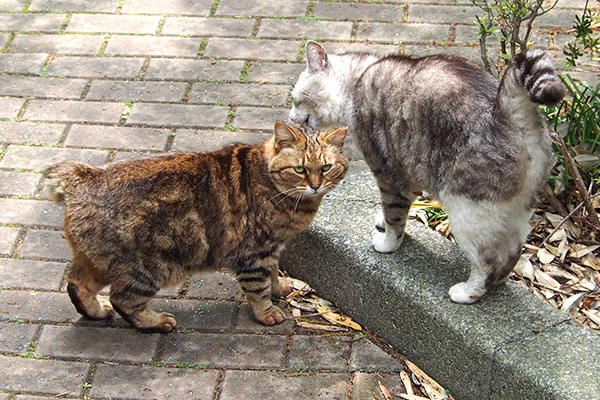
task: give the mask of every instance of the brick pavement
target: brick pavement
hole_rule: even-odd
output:
[[[366,337],[299,330],[290,320],[275,328],[256,325],[233,277],[218,272],[193,277],[181,287],[161,292],[152,305],[176,314],[179,331],[166,335],[138,333],[120,319],[93,323],[79,318],[65,293],[65,272],[71,255],[61,235],[62,209],[50,201],[43,187],[42,170],[54,162],[75,159],[97,164],[171,150],[184,151],[212,150],[232,141],[254,142],[266,137],[276,119],[286,119],[289,102],[289,87],[302,69],[302,50],[305,39],[320,39],[328,49],[425,54],[440,53],[461,55],[478,62],[477,36],[471,19],[478,11],[461,0],[312,1],[299,0],[0,0],[0,399],[92,398],[249,400],[254,399],[382,399],[377,386],[379,379],[392,391],[403,392],[399,374],[403,367],[400,356],[387,348],[385,352]],[[543,17],[535,36],[536,45],[548,48],[558,63],[572,17],[584,6],[581,0],[560,0],[558,9]],[[588,65],[576,74],[590,81],[598,81],[598,70]]]

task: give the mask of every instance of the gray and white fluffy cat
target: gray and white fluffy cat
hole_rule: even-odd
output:
[[[302,73],[292,92],[293,104],[290,114],[292,120],[323,128],[347,124],[375,177],[381,194],[382,212],[377,218],[372,243],[376,251],[386,253],[397,250],[402,241],[409,207],[415,198],[414,192],[425,191],[441,201],[448,213],[454,236],[471,263],[469,280],[454,285],[449,289],[450,300],[460,303],[473,303],[493,285],[504,282],[520,256],[521,247],[530,230],[529,223],[537,193],[553,163],[548,125],[538,108],[539,104],[555,104],[563,98],[565,90],[549,59],[541,50],[530,50],[515,57],[500,84],[482,69],[460,58],[439,56],[416,58],[404,56],[379,56],[367,54],[327,54],[319,43],[308,42],[306,46],[307,68]]]

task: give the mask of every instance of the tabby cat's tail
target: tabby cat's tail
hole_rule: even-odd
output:
[[[53,165],[45,171],[46,184],[48,187],[56,202],[63,202],[65,194],[70,192],[70,190],[76,186],[92,173],[94,173],[94,168],[82,162],[74,161],[69,161]]]
[[[517,111],[524,104],[520,104],[526,97],[533,103],[545,105],[554,105],[561,101],[566,92],[565,88],[550,59],[542,50],[536,49],[531,49],[515,56],[501,83],[498,94],[499,103],[510,112]]]

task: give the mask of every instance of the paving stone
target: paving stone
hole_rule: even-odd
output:
[[[236,114],[233,124],[236,128],[245,129],[250,129],[263,130],[272,132],[276,121],[286,121],[288,118],[289,110],[281,108],[269,108],[247,107],[237,107]]]
[[[7,95],[55,98],[79,98],[87,82],[82,79],[71,79],[32,77],[13,76],[0,76],[0,94]]]
[[[168,59],[152,58],[144,78],[152,80],[200,80],[215,79],[233,81],[239,80],[241,71],[244,65],[244,61],[205,60],[177,59]]]
[[[321,400],[344,399],[351,385],[347,376],[343,374],[327,373],[299,375],[277,372],[249,371],[225,371],[220,400],[274,400],[283,399],[306,400]],[[370,399],[366,397],[362,400]]]
[[[49,262],[4,258],[0,258],[0,280],[3,286],[8,286],[12,288],[20,288],[40,290],[60,290],[64,274],[67,267],[67,263]]]
[[[379,382],[391,393],[407,393],[399,375],[376,373],[365,373],[359,372],[355,374],[353,382],[352,400],[362,400],[371,398],[373,393],[380,393]]]
[[[224,126],[229,108],[218,106],[196,105],[161,104],[141,103],[135,103],[132,108],[127,124],[142,124],[166,126],[186,126],[209,127],[217,127]]]
[[[136,128],[116,127],[93,125],[73,125],[64,144],[68,146],[100,148],[129,149],[163,151],[166,145],[170,131],[165,129],[145,128]]]
[[[139,101],[166,102],[180,102],[185,94],[187,88],[187,84],[182,82],[159,82],[137,81],[118,81],[96,80],[92,84],[86,98],[92,100],[119,100],[123,101],[128,100]]]
[[[144,367],[101,364],[98,367],[95,374],[90,396],[94,398],[114,398],[147,399],[208,400],[213,400],[219,374],[219,371],[200,371],[192,369],[156,367]]]
[[[170,364],[180,362],[192,362],[201,365],[206,365],[210,368],[277,368],[281,367],[286,340],[285,336],[273,335],[216,334],[210,333],[190,333],[184,334],[174,333],[168,335],[162,359],[166,363]]]
[[[37,326],[33,325],[16,323],[0,323],[0,352],[11,354],[21,354],[27,352],[29,349],[29,345],[33,338],[37,330]]]
[[[7,290],[0,290],[0,320],[7,321],[11,318],[16,319],[22,319],[26,321],[31,321],[35,323],[73,323],[78,321],[82,317],[76,311],[67,294],[54,292],[42,292]]]
[[[450,25],[398,23],[362,23],[358,25],[357,38],[361,40],[366,40],[390,42],[429,42],[433,41],[440,42],[446,42],[450,40]]]
[[[19,233],[19,228],[15,227],[0,227],[0,255],[6,256],[10,255],[16,243]],[[0,257],[0,265],[6,259]]]
[[[204,57],[226,57],[250,59],[265,60],[272,60],[295,61],[300,47],[300,42],[281,40],[263,40],[232,38],[210,38],[204,53]]]
[[[252,144],[266,139],[270,135],[242,132],[216,131],[195,130],[185,129],[177,129],[171,148],[173,151],[196,152],[213,151],[218,150],[232,143],[239,143]]]
[[[117,151],[114,156],[112,162],[116,162],[124,160],[129,160],[156,156],[163,153],[144,152],[136,151]]]
[[[4,97],[0,97],[0,118],[16,118],[18,113],[25,101],[24,99],[18,98]]]
[[[262,19],[257,36],[268,38],[291,38],[312,39],[317,38],[324,39],[339,40],[350,39],[352,30],[352,22],[315,21],[293,20],[271,19]]]
[[[467,25],[455,25],[456,36],[454,42],[458,44],[479,44],[479,36],[477,32],[478,27]],[[498,46],[500,42],[497,34],[495,34],[486,38],[486,43],[491,45]],[[479,47],[476,48],[479,50]]]
[[[26,3],[26,0],[0,0],[0,10],[15,11],[22,11]]]
[[[73,149],[61,148],[37,147],[10,145],[4,157],[0,162],[0,167],[5,168],[39,170],[44,169],[55,163],[72,160],[82,161],[94,165],[104,164],[109,152],[100,150]]]
[[[18,254],[21,256],[31,258],[40,258],[53,260],[68,261],[71,259],[71,252],[69,246],[66,241],[62,236],[62,232],[58,231],[51,231],[30,229],[26,232],[23,243]]]
[[[339,3],[335,2],[318,2],[313,9],[313,16],[331,19],[342,20],[384,21],[389,21],[396,22],[402,20],[405,10],[404,5],[376,4]]]
[[[14,400],[56,400],[57,397],[55,396],[49,397],[41,396],[43,397],[37,396],[17,395],[16,395]]]
[[[3,49],[6,45],[10,36],[9,34],[0,34],[0,49]]]
[[[28,10],[33,11],[73,11],[96,12],[112,12],[116,11],[117,5],[119,3],[112,0],[33,0]]]
[[[238,281],[232,273],[216,271],[214,272],[204,272],[195,275],[191,278],[186,296],[188,298],[216,299],[227,300],[241,300],[243,296]]]
[[[41,179],[41,174],[36,173],[18,172],[12,172],[0,171],[0,195],[25,196],[33,196],[37,186]]]
[[[160,16],[124,15],[83,14],[73,14],[66,29],[67,32],[78,32],[101,33],[109,32],[115,33],[154,34],[159,26]]]
[[[350,366],[351,370],[387,372],[398,372],[403,370],[404,364],[395,359],[369,340],[363,338],[362,340],[358,340],[353,343],[352,352],[350,359]]]
[[[59,204],[48,201],[8,198],[0,198],[0,223],[5,224],[34,225],[49,227],[62,227],[63,209]]]
[[[9,14],[0,15],[0,26],[2,31],[29,31],[58,32],[66,18],[66,15],[62,14],[20,14],[13,13]]]
[[[160,334],[143,334],[133,329],[120,329],[73,326],[45,326],[42,331],[36,353],[54,357],[69,359],[87,359],[96,361],[129,362],[148,363],[152,361],[160,338]]]
[[[45,63],[48,56],[47,54],[22,54],[2,53],[0,56],[0,72],[5,73],[32,74],[39,74],[41,71]]]
[[[213,2],[212,0],[127,0],[122,10],[123,13],[163,14],[199,15],[207,16],[210,12]]]
[[[211,18],[187,17],[167,17],[164,25],[161,31],[162,34],[189,35],[216,36],[251,36],[255,24],[255,20],[247,19]]]
[[[288,334],[292,334],[297,331],[295,322],[292,320],[290,315],[287,311],[285,305],[281,304],[274,300],[273,303],[281,308],[286,318],[282,323],[270,326],[263,325],[256,321],[253,315],[251,308],[247,302],[242,303],[240,307],[235,325],[235,332],[250,333],[267,333],[283,335]]]
[[[114,54],[123,55],[165,56],[191,57],[195,57],[199,50],[201,42],[201,38],[173,37],[139,36],[134,36],[112,35],[104,53],[110,55]]]
[[[472,24],[475,16],[483,14],[483,11],[475,7],[471,6],[438,5],[413,5],[411,4],[408,9],[408,22],[434,22],[457,23],[467,23]]]
[[[218,7],[216,11],[216,15],[250,16],[305,16],[308,5],[308,0],[280,0],[276,2],[266,2],[259,0],[247,0],[243,1],[229,0],[220,0]]]
[[[326,43],[324,46],[328,52],[342,51],[348,53],[356,52],[383,55],[383,56],[397,54],[401,54],[402,46],[395,44],[381,44],[362,42],[341,42],[339,43]]]
[[[535,20],[534,24],[539,27],[553,27],[572,28],[575,20],[575,14],[573,10],[565,10],[555,9],[539,17]]]
[[[15,52],[36,53],[71,54],[84,54],[93,55],[98,53],[102,45],[104,39],[102,35],[59,35],[53,34],[43,35],[35,35],[17,34],[11,44],[10,49]]]
[[[65,393],[76,396],[81,395],[83,386],[89,369],[89,364],[76,362],[70,362],[54,360],[40,360],[0,356],[0,390],[12,392],[26,392],[34,394],[47,394],[61,395]]]
[[[64,125],[27,123],[23,122],[16,122],[0,121],[0,142],[11,143],[43,144],[57,144],[64,128]],[[3,98],[0,98],[0,115],[3,105],[7,110],[10,106],[10,100],[8,105],[2,103]],[[14,99],[16,100],[23,101],[22,99]]]
[[[311,336],[297,335],[292,337],[290,351],[287,361],[287,368],[291,369],[304,368],[310,367],[313,370],[346,371],[352,342],[352,336],[334,336],[330,335],[324,336]]]
[[[143,58],[120,58],[116,57],[112,58],[94,57],[81,57],[59,56],[54,59],[50,65],[48,71],[49,76],[93,77],[100,78],[136,78],[140,73],[144,60]]]
[[[35,120],[41,120],[65,122],[97,122],[116,123],[118,122],[125,107],[122,103],[109,103],[86,101],[59,101],[33,100],[30,103],[22,119]]]
[[[256,62],[251,65],[247,80],[249,82],[261,82],[282,83],[293,84],[297,79],[301,72],[306,68],[306,64],[304,62],[298,63],[283,63],[261,62]]]
[[[216,103],[231,104],[285,106],[290,95],[290,88],[286,86],[276,85],[262,85],[248,84],[226,83],[196,83],[192,87],[188,103]]]

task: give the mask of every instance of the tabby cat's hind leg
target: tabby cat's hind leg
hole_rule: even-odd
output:
[[[244,293],[251,307],[256,320],[265,325],[273,325],[281,323],[285,318],[283,311],[272,303],[271,298],[271,294],[284,295],[284,289],[289,292],[290,288],[286,281],[282,286],[277,276],[273,274],[278,274],[278,268],[276,260],[271,260],[268,258],[245,266],[237,273],[237,278]],[[276,285],[272,286],[275,279]]]
[[[176,320],[172,314],[164,312],[155,312],[146,305],[154,295],[158,292],[160,288],[150,280],[140,281],[140,274],[136,274],[135,279],[133,276],[123,277],[115,282],[111,282],[110,296],[110,300],[116,312],[120,314],[122,318],[134,326],[141,331],[146,333],[159,332],[170,332],[176,325]]]
[[[97,320],[110,318],[113,314],[113,309],[108,301],[98,299],[97,295],[107,284],[95,273],[92,264],[87,258],[75,253],[72,260],[68,277],[67,291],[73,304],[78,312],[88,319]]]

